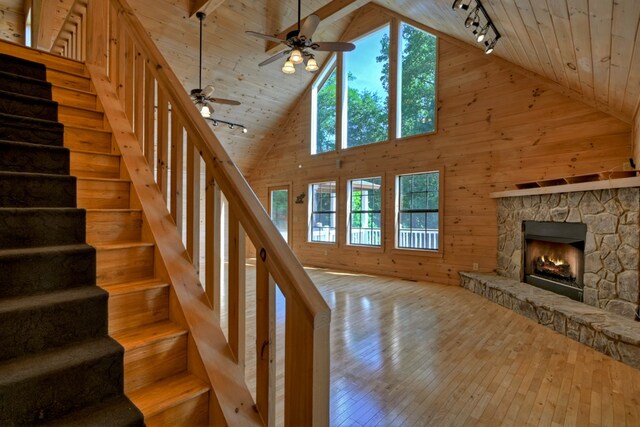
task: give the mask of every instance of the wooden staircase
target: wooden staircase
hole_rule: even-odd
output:
[[[207,425],[209,421],[209,385],[189,372],[188,331],[170,319],[169,284],[158,278],[154,261],[154,245],[144,238],[144,215],[136,206],[136,199],[130,189],[130,184],[112,141],[112,136],[95,94],[91,92],[91,81],[82,63],[20,48],[11,54],[22,53],[25,58],[47,64],[47,78],[53,85],[53,99],[59,103],[59,119],[65,126],[64,145],[71,150],[70,173],[77,177],[77,207],[86,209],[87,242],[97,250],[97,284],[109,292],[109,334],[125,348],[125,393],[143,413],[147,425]]]

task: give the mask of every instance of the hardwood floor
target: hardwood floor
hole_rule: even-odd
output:
[[[548,329],[459,287],[419,283],[384,277],[308,268],[308,272],[333,310],[331,344],[331,426],[494,425],[616,425],[640,425],[640,372]],[[255,365],[255,332],[253,305],[255,283],[252,266],[247,266],[247,380],[252,385]],[[283,345],[284,299],[278,295],[278,368],[282,367]],[[282,402],[283,378],[279,368],[278,402]]]

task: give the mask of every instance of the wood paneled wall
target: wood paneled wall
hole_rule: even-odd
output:
[[[633,157],[636,164],[636,168],[640,168],[640,113],[636,113],[634,121],[633,134]]]
[[[472,270],[473,263],[478,263],[480,271],[492,271],[496,265],[496,202],[488,197],[491,192],[516,188],[515,183],[620,168],[632,153],[631,126],[592,107],[562,95],[518,67],[445,36],[439,39],[438,118],[437,133],[314,156],[310,156],[310,91],[301,97],[282,132],[271,141],[271,149],[252,175],[250,182],[263,203],[267,206],[267,187],[291,183],[293,200],[301,193],[307,193],[309,182],[338,179],[339,229],[338,243],[334,245],[307,243],[308,193],[303,204],[293,204],[292,248],[305,265],[322,266],[452,284],[458,284],[458,270]],[[420,254],[394,249],[394,177],[400,173],[436,170],[444,170],[444,209],[442,223],[444,242],[441,254]],[[384,246],[381,250],[346,245],[346,187],[348,178],[382,176],[384,188]]]
[[[7,40],[15,43],[24,44],[25,30],[25,19],[22,1],[14,0],[4,1],[0,5],[0,39]]]

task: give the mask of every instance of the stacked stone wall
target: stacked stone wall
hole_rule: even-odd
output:
[[[637,315],[640,298],[640,293],[638,272],[640,264],[640,188],[622,188],[581,192],[513,197],[498,199],[498,248],[497,271],[499,275],[518,280],[522,280],[523,258],[523,241],[522,224],[524,220],[585,223],[587,227],[585,246],[584,289],[584,303],[633,319]]]

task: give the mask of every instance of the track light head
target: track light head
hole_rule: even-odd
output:
[[[485,39],[488,29],[488,25],[485,25],[478,33],[476,37],[477,42],[480,43]]]
[[[497,42],[497,39],[493,39],[491,42],[487,41],[485,41],[485,54],[491,54],[493,51]]]
[[[470,8],[472,1],[474,6],[468,14],[464,22],[464,26],[473,30],[472,33],[475,39],[479,43],[484,43],[486,53],[488,54],[492,52],[498,40],[501,36],[496,27],[493,23],[486,10],[483,6],[481,0],[454,0],[452,7],[452,9],[459,9],[466,10]],[[487,42],[487,38],[490,34],[493,36],[491,40]],[[492,34],[488,32],[491,30]]]
[[[452,10],[453,9],[459,8],[462,2],[462,0],[455,0],[452,6]]]
[[[469,28],[472,24],[477,23],[478,23],[479,20],[478,15],[478,10],[476,6],[470,13],[469,13],[466,19],[464,24],[466,28]]]

